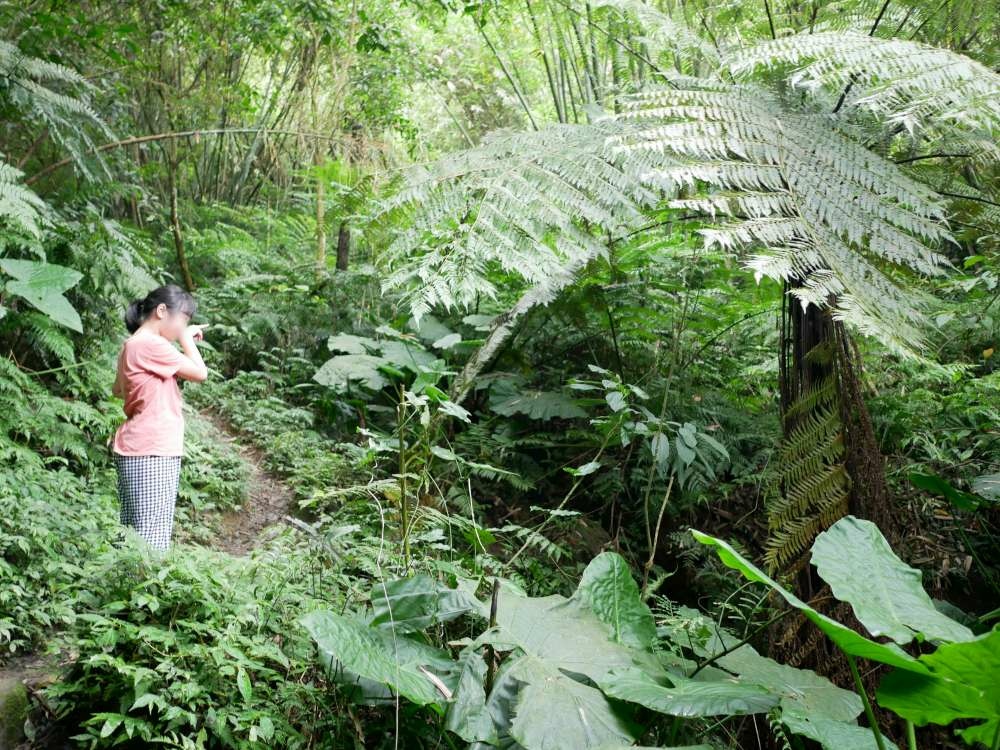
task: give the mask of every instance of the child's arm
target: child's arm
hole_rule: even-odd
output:
[[[124,388],[124,383],[123,372],[119,366],[114,384],[112,388],[112,395],[116,397],[124,399],[125,395]]]

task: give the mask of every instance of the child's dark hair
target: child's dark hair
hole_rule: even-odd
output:
[[[169,310],[186,313],[193,318],[197,308],[197,302],[191,294],[182,288],[174,284],[170,284],[153,289],[145,298],[133,300],[128,306],[124,316],[126,328],[131,333],[135,332],[155,309],[160,304],[165,304]]]

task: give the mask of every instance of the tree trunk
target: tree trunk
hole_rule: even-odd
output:
[[[173,158],[168,161],[168,173],[170,201],[170,211],[172,231],[177,259],[185,288],[189,291],[194,291],[194,284],[186,255],[179,217],[178,204],[178,193],[176,179],[177,161]],[[172,150],[176,153],[176,147]]]
[[[326,270],[326,242],[325,219],[325,179],[320,175],[316,181],[316,218],[317,228],[315,260],[315,275],[317,284],[321,282]],[[319,163],[320,159],[317,151],[315,162]]]
[[[350,243],[350,229],[346,221],[342,221],[339,226],[336,267],[338,271],[344,271],[348,270]]]

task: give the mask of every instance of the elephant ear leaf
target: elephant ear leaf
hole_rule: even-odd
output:
[[[892,672],[883,679],[876,694],[880,705],[921,726],[930,723],[945,725],[959,719],[978,719],[982,722],[958,731],[968,744],[979,742],[988,747],[996,746],[996,739],[1000,734],[1000,681],[996,678],[1000,671],[1000,628],[966,642],[944,644],[932,653],[923,655],[919,658],[930,670],[929,676]]]
[[[969,641],[975,636],[970,629],[940,612],[922,586],[922,572],[905,564],[894,552],[874,523],[848,515],[817,536],[812,549],[812,563],[837,598],[850,604],[857,618],[873,636],[886,636],[902,646],[915,639],[951,642]]]
[[[447,653],[387,628],[372,628],[355,617],[318,609],[303,616],[300,621],[317,645],[321,663],[333,671],[338,665],[348,672],[376,684],[386,686],[417,705],[437,705],[450,698],[454,688],[455,676],[455,664]]]
[[[619,643],[641,649],[650,649],[656,637],[656,629],[652,614],[647,605],[641,599],[639,589],[624,558],[615,552],[604,552],[593,559],[584,571],[577,588],[571,599],[587,607],[601,620],[610,626],[613,639]]]
[[[779,594],[790,605],[799,610],[845,652],[854,656],[880,662],[901,669],[924,674],[930,673],[925,665],[893,643],[883,644],[868,639],[816,610],[779,584],[742,556],[726,542],[699,531],[692,529],[691,533],[699,543],[715,547],[720,560],[726,565],[739,571],[749,580],[765,584]]]
[[[0,270],[12,276],[13,280],[6,282],[6,291],[22,298],[56,322],[78,332],[82,332],[82,325],[79,315],[62,293],[75,285],[83,277],[80,272],[63,266],[41,262],[4,258],[0,262]]]

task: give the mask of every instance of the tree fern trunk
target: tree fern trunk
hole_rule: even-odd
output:
[[[338,271],[348,271],[350,244],[350,229],[346,222],[342,221],[339,225],[336,267]]]

